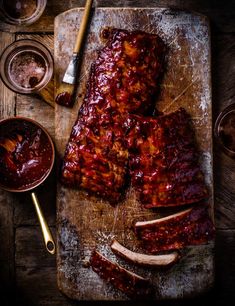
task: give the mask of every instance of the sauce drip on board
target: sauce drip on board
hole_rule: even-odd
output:
[[[31,123],[23,120],[15,120],[14,122],[8,121],[0,126],[0,183],[3,187],[17,189],[19,191],[37,184],[50,170],[53,157],[53,150],[50,142],[47,136],[43,130]]]

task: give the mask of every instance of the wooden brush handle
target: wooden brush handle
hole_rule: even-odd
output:
[[[89,18],[90,13],[92,6],[92,4],[93,0],[87,0],[86,3],[84,12],[80,26],[77,36],[73,53],[79,53],[81,48],[82,43],[86,29]]]
[[[43,98],[43,100],[51,106],[53,107],[55,106],[54,103],[54,79],[50,79],[52,80],[47,84],[47,86],[40,90],[38,94]]]

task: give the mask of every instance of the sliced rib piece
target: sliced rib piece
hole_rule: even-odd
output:
[[[196,207],[188,209],[178,213],[162,218],[150,221],[137,222],[135,225],[135,230],[137,235],[143,244],[143,248],[145,248],[147,252],[154,254],[160,251],[173,250],[180,249],[189,245],[197,245],[206,243],[214,237],[215,229],[208,212],[208,207],[204,206],[196,206]]]
[[[147,208],[166,206],[178,206],[197,202],[208,197],[207,189],[205,185],[204,178],[198,162],[198,152],[195,144],[194,133],[190,121],[190,117],[182,107],[178,110],[169,114],[160,116],[156,118],[150,117],[132,116],[132,126],[129,131],[128,138],[128,143],[130,155],[130,170],[132,183],[138,192],[141,203]]]
[[[179,258],[179,253],[177,252],[173,252],[168,254],[158,255],[150,255],[138,253],[132,251],[121,245],[118,241],[114,240],[111,245],[111,248],[114,253],[127,260],[135,264],[146,266],[157,267],[164,267],[169,266],[176,262]]]
[[[124,268],[113,262],[112,262],[96,251],[93,251],[90,261],[92,268],[101,278],[110,283],[116,288],[120,290],[132,298],[150,296],[152,293],[152,287],[148,279],[146,279]]]
[[[128,113],[150,113],[154,104],[154,96],[158,89],[158,78],[161,73],[164,53],[164,47],[162,41],[157,35],[145,33],[140,31],[132,32],[115,29],[109,31],[109,38],[105,47],[99,51],[97,60],[92,64],[85,98],[79,112],[77,120],[73,128],[66,150],[62,167],[61,182],[69,186],[80,187],[106,198],[114,202],[119,200],[124,186],[128,160],[128,152],[124,138],[128,124]]]

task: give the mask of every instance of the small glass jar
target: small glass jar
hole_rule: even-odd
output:
[[[214,130],[215,137],[221,147],[227,155],[234,158],[235,156],[235,103],[230,105],[221,112],[216,120]]]
[[[47,3],[47,0],[0,0],[0,5],[1,19],[6,22],[10,24],[17,25],[29,25],[35,22],[40,18],[44,11]]]
[[[3,52],[0,59],[0,75],[2,80],[7,87],[12,90],[18,93],[26,94],[37,93],[47,85],[51,79],[53,74],[53,58],[49,50],[42,44],[37,41],[28,39],[24,39],[16,41],[7,47]]]

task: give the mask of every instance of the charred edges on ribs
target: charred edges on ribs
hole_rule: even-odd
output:
[[[166,251],[180,249],[186,246],[193,245],[199,245],[207,243],[214,238],[215,232],[215,228],[208,211],[207,205],[200,205],[166,217],[150,221],[137,222],[135,225],[135,231],[138,237],[141,241],[144,249],[148,252],[154,254],[160,251]]]
[[[128,162],[128,150],[125,143],[126,124],[129,113],[148,113],[153,107],[154,101],[153,97],[157,90],[158,77],[161,73],[165,49],[161,40],[157,35],[145,33],[140,31],[130,32],[125,30],[113,29],[106,46],[99,52],[97,60],[92,64],[85,98],[79,112],[78,118],[73,128],[66,150],[62,166],[61,177],[62,183],[70,186],[79,187],[115,202],[119,201],[125,188]]]
[[[129,150],[129,162],[132,184],[138,192],[141,203],[147,208],[166,206],[174,206],[188,204],[199,201],[208,197],[208,191],[205,185],[204,177],[199,165],[198,156],[198,152],[196,147],[194,133],[191,125],[190,118],[186,111],[182,107],[180,109],[172,113],[155,118],[151,117],[132,116],[132,125],[127,136],[127,142]]]
[[[103,279],[107,282],[112,284],[115,288],[120,290],[124,293],[131,298],[144,298],[151,297],[153,293],[153,288],[150,282],[146,279],[128,270],[109,260],[95,250],[93,251],[90,259],[90,263],[94,272],[95,272]]]

